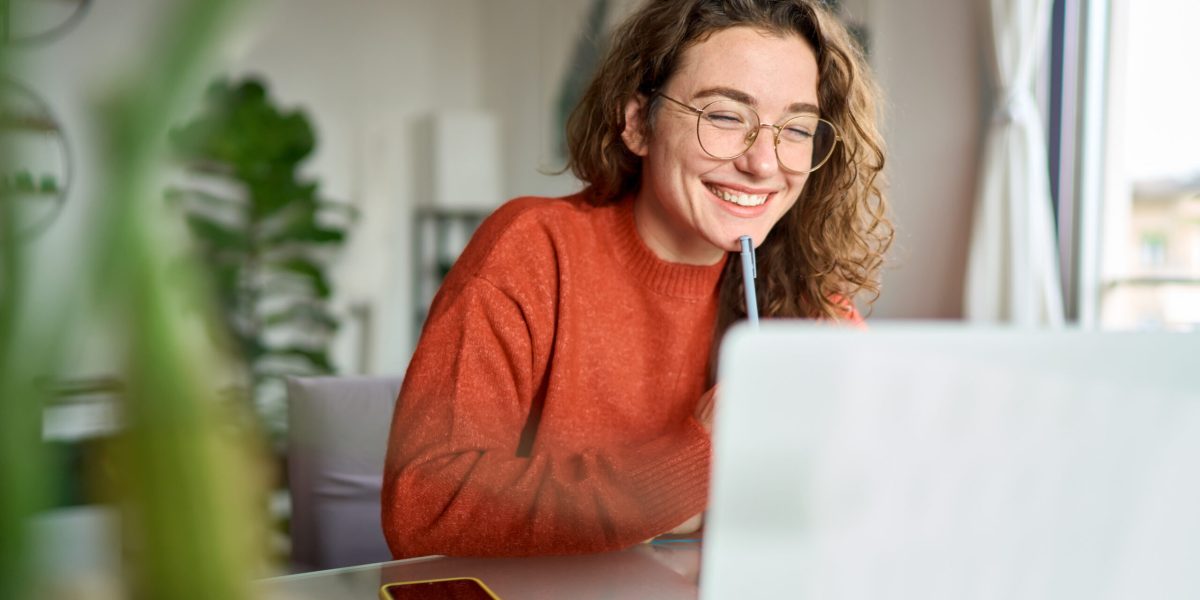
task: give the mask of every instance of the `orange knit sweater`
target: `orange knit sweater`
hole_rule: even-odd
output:
[[[662,262],[645,246],[634,228],[631,198],[598,208],[575,196],[561,199],[521,198],[503,205],[481,226],[439,290],[407,373],[392,422],[384,479],[382,518],[386,538],[396,558],[433,554],[486,556],[587,553],[624,548],[672,529],[705,508],[710,464],[710,438],[693,416],[694,405],[706,389],[706,374],[716,312],[716,289],[723,263],[706,268]]]

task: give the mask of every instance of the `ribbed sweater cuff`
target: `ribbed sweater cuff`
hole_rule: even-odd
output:
[[[649,461],[645,468],[633,473],[634,486],[656,531],[668,531],[704,509],[707,503],[711,461],[711,444],[709,436],[694,419],[688,419],[678,434],[656,442],[646,449],[646,455],[660,457]]]

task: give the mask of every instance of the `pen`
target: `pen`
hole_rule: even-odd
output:
[[[756,260],[751,237],[744,235],[739,238],[741,249],[740,255],[741,259],[747,316],[752,326],[758,328],[758,309],[754,281],[756,277]]]

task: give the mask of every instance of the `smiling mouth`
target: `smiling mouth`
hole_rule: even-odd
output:
[[[769,194],[748,194],[720,188],[710,184],[706,184],[706,188],[717,197],[731,203],[746,207],[754,207],[762,205],[767,201]]]

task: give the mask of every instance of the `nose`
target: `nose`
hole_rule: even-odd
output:
[[[752,133],[754,138],[746,152],[735,160],[735,164],[738,169],[759,178],[767,177],[776,173],[779,167],[775,149],[775,136],[771,125],[763,124]]]

